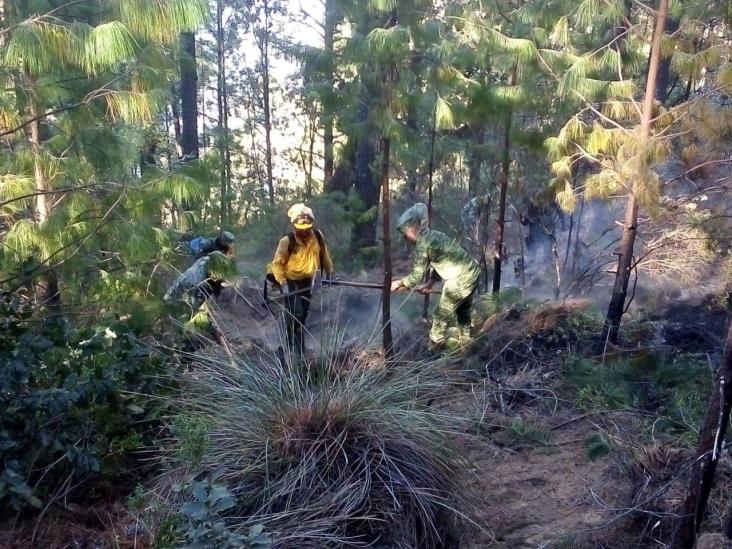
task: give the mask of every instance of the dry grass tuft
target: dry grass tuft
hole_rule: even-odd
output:
[[[451,441],[450,432],[460,430],[460,425],[427,404],[444,392],[442,378],[432,365],[412,363],[375,367],[376,358],[370,355],[357,360],[367,363],[336,371],[330,363],[311,370],[308,375],[272,361],[266,367],[240,357],[234,369],[213,359],[197,364],[177,408],[184,424],[203,425],[205,431],[189,429],[196,440],[187,440],[184,432],[179,432],[169,441],[165,464],[167,471],[159,480],[157,493],[175,509],[185,503],[177,486],[185,479],[199,479],[214,475],[227,486],[236,503],[224,519],[232,531],[245,534],[253,525],[262,524],[280,547],[344,547],[374,546],[436,548],[453,547],[459,537],[457,528],[468,507],[461,475],[466,465]]]
[[[542,307],[532,311],[526,315],[524,322],[529,333],[536,334],[546,330],[553,330],[567,323],[571,318],[580,316],[588,311],[592,305],[590,300],[581,299],[548,303]]]

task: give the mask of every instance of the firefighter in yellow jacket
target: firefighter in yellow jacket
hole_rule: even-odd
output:
[[[288,344],[291,350],[302,355],[304,348],[304,336],[303,329],[308,315],[312,294],[313,281],[317,272],[322,270],[328,278],[333,270],[333,264],[323,235],[314,225],[314,217],[312,209],[301,203],[292,206],[288,211],[288,216],[293,227],[292,231],[280,239],[271,267],[276,284],[285,296],[285,322]]]

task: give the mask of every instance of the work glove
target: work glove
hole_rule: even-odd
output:
[[[433,285],[429,283],[425,283],[416,287],[415,288],[414,290],[419,293],[425,295],[429,294],[430,291]]]

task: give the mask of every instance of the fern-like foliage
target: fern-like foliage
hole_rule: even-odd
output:
[[[8,29],[0,43],[0,74],[8,84],[0,93],[0,131],[6,132],[0,155],[0,214],[5,230],[0,249],[7,272],[31,272],[9,265],[37,265],[39,272],[51,266],[56,272],[65,297],[82,301],[94,298],[81,290],[90,287],[119,288],[121,293],[139,299],[148,298],[147,289],[156,287],[149,275],[154,262],[171,254],[172,205],[202,203],[213,180],[204,160],[178,169],[174,166],[141,168],[141,151],[146,149],[168,98],[176,64],[171,47],[181,32],[194,31],[208,19],[208,4],[202,0],[95,0],[66,7],[42,0],[30,3],[17,3],[4,16]],[[9,278],[10,289],[20,281]],[[189,216],[179,215],[176,220],[189,220]]]

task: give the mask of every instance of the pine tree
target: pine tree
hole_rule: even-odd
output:
[[[688,107],[693,112],[702,112],[704,108],[693,101],[669,110],[654,103],[663,58],[672,55],[670,67],[678,66],[677,55],[684,59],[683,47],[676,50],[676,42],[683,42],[688,23],[680,12],[674,16],[680,28],[673,38],[664,35],[668,3],[661,2],[659,9],[651,13],[644,8],[631,9],[622,3],[603,13],[608,30],[594,37],[571,31],[573,25],[580,28],[595,15],[589,3],[582,2],[572,18],[563,19],[566,31],[557,32],[560,17],[555,25],[556,35],[573,36],[561,50],[536,50],[547,70],[558,79],[558,92],[569,104],[576,102],[578,110],[555,137],[547,141],[558,202],[568,213],[585,200],[623,195],[628,198],[620,245],[613,293],[602,341],[616,342],[621,319],[627,307],[628,281],[642,258],[635,257],[634,252],[640,215],[653,215],[660,208],[661,180],[654,168],[666,160],[671,150],[689,140],[694,141],[703,133],[702,127],[681,114]],[[639,74],[643,60],[641,53],[646,38],[638,32],[650,20],[653,24],[652,44],[642,105],[636,100],[638,83],[626,75]],[[705,56],[705,68],[715,70],[726,58],[711,45]],[[574,181],[581,163],[590,166],[590,172],[579,185]]]
[[[16,83],[14,89],[0,91],[2,108],[0,131],[6,139],[0,152],[2,208],[11,225],[2,244],[4,286],[23,284],[26,277],[47,279],[45,296],[57,302],[60,294],[88,283],[89,276],[79,269],[80,258],[92,258],[106,264],[119,262],[130,267],[154,256],[165,247],[166,237],[154,224],[166,200],[184,201],[204,194],[201,185],[188,174],[164,172],[140,158],[157,149],[153,142],[144,143],[143,125],[158,121],[169,89],[173,65],[167,53],[181,32],[194,30],[206,19],[206,4],[195,0],[170,0],[153,4],[140,0],[129,0],[79,5],[60,5],[54,2],[36,2],[30,12],[25,2],[5,2],[8,33],[0,54],[2,70]],[[128,271],[128,281],[143,271]]]

